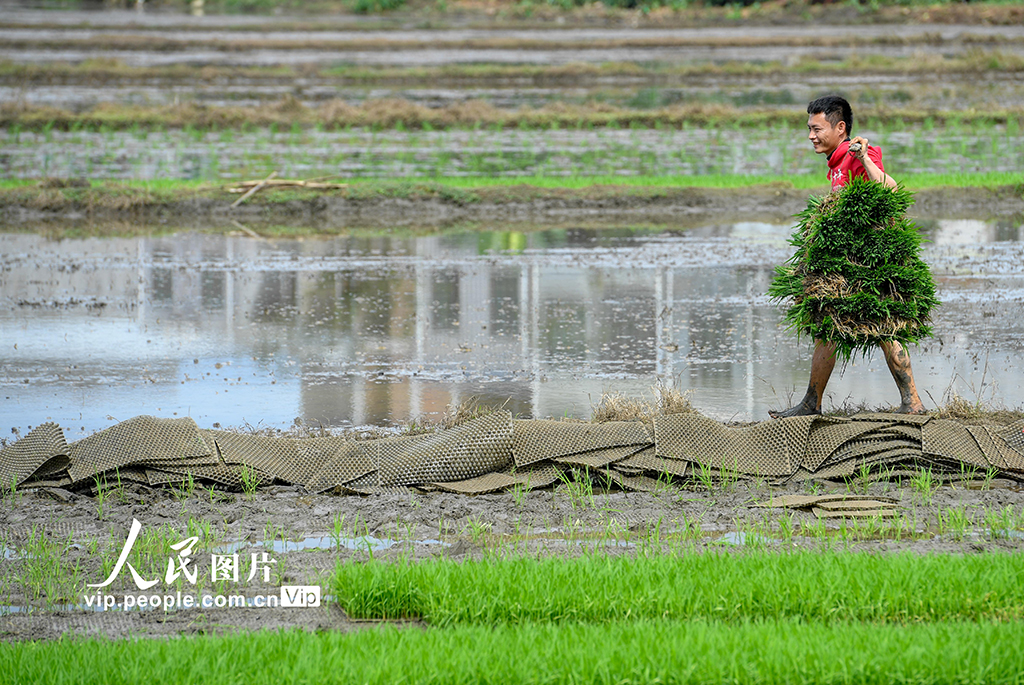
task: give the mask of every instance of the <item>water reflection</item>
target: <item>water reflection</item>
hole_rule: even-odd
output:
[[[648,393],[657,381],[694,390],[693,401],[705,411],[723,419],[758,419],[804,389],[808,369],[808,345],[781,329],[779,311],[764,296],[776,265],[789,257],[788,226],[741,222],[680,232],[657,230],[563,230],[446,235],[416,238],[255,239],[193,233],[148,238],[51,241],[36,235],[0,234],[0,382],[5,430],[56,420],[72,432],[90,432],[135,415],[192,416],[201,426],[255,424],[286,427],[297,417],[331,426],[386,424],[426,415],[439,416],[449,403],[471,395],[527,416],[586,415],[603,392]],[[923,397],[940,400],[952,381],[964,395],[1016,405],[1024,395],[1024,372],[1017,361],[1024,346],[1024,323],[1019,315],[1024,289],[1024,233],[1020,224],[937,220],[922,227],[933,242],[926,248],[946,304],[936,315],[936,337],[917,348],[915,366]],[[896,403],[895,389],[880,358],[854,362],[830,386],[831,402]]]

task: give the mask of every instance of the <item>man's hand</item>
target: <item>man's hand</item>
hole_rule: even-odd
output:
[[[847,154],[851,155],[863,163],[867,155],[868,144],[868,140],[862,137],[858,136],[852,139]]]
[[[848,148],[847,154],[851,155],[861,162],[869,179],[873,181],[879,182],[891,188],[895,188],[897,185],[894,179],[883,172],[868,155],[868,139],[858,136],[852,139]]]

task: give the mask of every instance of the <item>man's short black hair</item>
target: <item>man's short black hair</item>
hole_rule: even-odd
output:
[[[837,95],[827,95],[811,101],[807,108],[808,115],[823,114],[833,128],[841,121],[846,122],[846,131],[848,135],[852,133],[853,119],[852,108],[846,99]]]

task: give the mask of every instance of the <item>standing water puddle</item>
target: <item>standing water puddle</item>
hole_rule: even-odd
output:
[[[807,386],[810,344],[785,331],[781,312],[765,295],[775,267],[790,257],[789,225],[733,223],[700,227],[685,232],[633,229],[502,231],[407,238],[252,239],[190,232],[162,237],[49,240],[38,235],[0,233],[0,392],[5,430],[24,431],[47,420],[57,421],[73,439],[136,415],[194,418],[201,427],[242,426],[288,428],[296,418],[330,427],[377,425],[441,416],[448,404],[472,396],[524,416],[586,416],[603,393],[648,394],[657,382],[690,391],[698,409],[723,420],[760,420],[769,408],[785,406]],[[928,242],[924,255],[933,268],[944,305],[935,312],[935,336],[912,350],[918,386],[927,404],[940,401],[951,385],[964,397],[1015,406],[1024,395],[1024,320],[1019,315],[1024,297],[1024,231],[1017,222],[922,221]],[[826,403],[896,404],[899,397],[883,361],[877,354],[839,369],[830,383]]]

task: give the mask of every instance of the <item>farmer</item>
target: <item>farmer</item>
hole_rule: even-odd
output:
[[[840,189],[853,177],[861,177],[896,188],[896,181],[883,170],[881,148],[870,146],[865,138],[858,136],[851,139],[853,116],[850,104],[842,97],[832,95],[813,100],[807,107],[809,138],[816,153],[826,155],[828,166],[828,177],[833,191]],[[799,404],[783,411],[769,411],[770,417],[777,418],[814,414],[820,414],[824,392],[836,362],[836,345],[816,339],[812,358],[810,380],[805,396]],[[899,389],[901,397],[900,413],[921,413],[925,410],[916,388],[908,352],[898,341],[880,342],[889,369]]]

